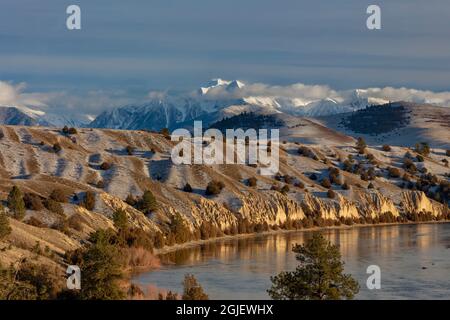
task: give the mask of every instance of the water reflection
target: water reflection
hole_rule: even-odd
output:
[[[361,291],[357,298],[368,299],[393,298],[429,298],[446,299],[450,298],[450,224],[422,224],[412,225],[354,228],[322,231],[326,238],[339,246],[346,265],[346,271],[357,278],[361,286]],[[138,276],[135,280],[141,283],[152,283],[165,288],[180,291],[180,283],[185,273],[194,273],[204,286],[211,298],[221,299],[268,299],[265,291],[270,285],[270,276],[284,270],[293,270],[296,265],[295,256],[290,250],[295,243],[302,243],[314,233],[310,232],[296,232],[235,239],[229,239],[205,244],[197,247],[185,249],[162,256],[165,266],[160,270]],[[382,290],[370,291],[365,287],[366,269],[371,264],[380,265],[382,272]]]

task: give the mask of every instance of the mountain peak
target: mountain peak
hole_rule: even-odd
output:
[[[220,78],[216,78],[207,82],[204,86],[200,87],[198,91],[200,95],[204,95],[208,93],[211,89],[218,88],[222,87],[223,88],[229,92],[231,92],[235,90],[243,88],[245,86],[244,83],[238,80],[231,80],[233,81],[225,80]]]
[[[243,88],[245,85],[244,83],[239,81],[240,80],[233,80],[227,85],[227,89],[228,91],[232,91],[234,90]]]

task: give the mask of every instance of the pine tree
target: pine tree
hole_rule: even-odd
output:
[[[208,295],[204,292],[202,287],[201,286],[198,282],[194,275],[190,274],[186,274],[183,283],[183,289],[184,287],[182,298],[184,300],[207,300],[209,299]]]
[[[14,218],[18,220],[22,220],[24,218],[25,214],[25,203],[23,198],[23,194],[17,186],[13,186],[13,187],[10,192],[7,199],[8,207],[10,209],[13,214]]]
[[[366,150],[367,145],[365,141],[362,137],[359,137],[357,140],[356,147],[359,151],[360,154],[364,154],[365,152],[365,148]]]
[[[118,249],[110,244],[97,243],[92,245],[83,254],[81,267],[83,271],[83,282],[81,290],[81,298],[88,300],[116,300],[124,298],[124,293],[120,287],[119,281],[123,279],[123,275],[121,268],[120,254]]]
[[[150,190],[146,190],[143,195],[140,204],[140,209],[145,213],[149,213],[153,211],[157,210],[158,206],[157,200],[156,199],[152,192]]]
[[[356,145],[358,149],[362,149],[361,148],[363,149],[367,147],[367,145],[364,139],[365,138],[359,137],[358,137]]]
[[[162,128],[160,131],[161,134],[166,138],[170,138],[170,132],[168,128]]]
[[[191,233],[189,228],[185,223],[183,219],[179,213],[177,213],[173,218],[170,227],[171,233],[174,235],[176,244],[177,243],[183,243],[187,242],[191,240]]]
[[[115,211],[113,215],[114,226],[118,229],[123,230],[127,229],[128,225],[128,220],[127,215],[125,211],[121,209],[119,209]]]
[[[12,231],[10,225],[8,218],[6,214],[2,205],[0,203],[0,239],[2,239],[9,235],[11,232]]]
[[[332,244],[324,238],[322,234],[316,233],[313,238],[308,240],[304,245],[295,245],[292,251],[297,254],[296,258],[300,263],[298,267],[292,272],[282,272],[276,276],[271,277],[272,286],[268,291],[269,295],[274,299],[285,300],[335,300],[344,298],[351,299],[359,292],[359,285],[350,275],[344,274],[344,264],[341,260],[341,255],[338,247]]]
[[[85,195],[85,197],[81,204],[88,210],[92,211],[95,207],[96,202],[95,193],[91,191],[87,191]]]
[[[188,183],[187,182],[183,188],[183,191],[186,192],[192,192],[193,190],[190,184]]]

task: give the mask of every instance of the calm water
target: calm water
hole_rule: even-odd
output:
[[[346,272],[352,274],[360,284],[361,288],[358,299],[450,299],[450,224],[422,224],[420,225],[407,225],[359,228],[324,231],[325,236],[334,243],[339,245],[345,265]],[[141,284],[152,284],[165,288],[181,292],[181,283],[185,273],[191,273],[195,275],[212,299],[267,299],[266,289],[270,287],[270,276],[285,270],[294,270],[297,264],[295,256],[291,251],[292,244],[301,243],[312,235],[311,231],[260,236],[243,239],[225,240],[207,244],[198,247],[182,250],[162,256],[163,261],[172,262],[165,265],[159,270],[137,276],[134,281]],[[367,279],[366,268],[373,264],[380,266],[382,274],[382,290],[368,290],[365,284]]]

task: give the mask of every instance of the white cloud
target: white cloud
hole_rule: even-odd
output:
[[[83,94],[74,94],[63,91],[57,92],[26,92],[27,86],[25,83],[14,84],[4,81],[0,81],[0,106],[14,106],[30,114],[43,115],[47,113],[65,115],[72,115],[90,118],[108,108],[117,107],[136,102],[136,99],[130,98],[126,91],[115,91],[108,92],[100,90],[87,92]]]
[[[368,96],[376,98],[380,98],[393,101],[406,101],[420,103],[429,103],[447,107],[450,107],[450,92],[446,91],[440,92],[435,92],[427,90],[419,90],[415,89],[403,88],[383,87],[385,88],[370,88],[366,89]]]
[[[0,81],[0,106],[13,106],[21,108],[45,108],[48,106],[48,102],[52,99],[53,94],[37,93],[25,93],[26,85],[25,83],[20,83],[15,85],[4,81]]]
[[[241,88],[235,88],[229,91],[226,86],[218,86],[210,89],[204,97],[207,99],[232,99],[243,98],[251,96],[299,99],[305,102],[315,101],[327,98],[331,98],[340,102],[347,101],[354,92],[354,90],[346,90],[338,91],[333,89],[326,85],[308,85],[299,83],[283,86],[273,86],[260,83],[248,84]],[[439,92],[435,92],[427,90],[421,90],[406,88],[401,88],[385,87],[383,88],[373,88],[361,89],[359,92],[361,96],[383,100],[398,101],[404,101],[420,103],[427,103],[450,107],[450,91]]]
[[[252,96],[267,96],[272,97],[295,98],[300,98],[308,100],[317,100],[329,97],[335,97],[339,95],[336,91],[325,85],[307,85],[299,83],[283,86],[273,86],[261,83],[256,83],[254,84],[247,84],[241,88],[235,88],[232,90],[228,90],[226,86],[218,86],[211,88],[205,96],[208,98],[221,99],[227,99],[242,98]]]

